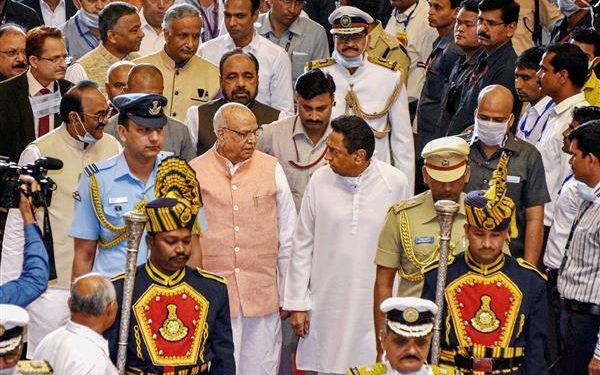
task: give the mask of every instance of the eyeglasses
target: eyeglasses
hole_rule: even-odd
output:
[[[111,116],[112,112],[112,108],[109,108],[108,110],[104,112],[100,112],[95,114],[89,114],[84,112],[80,112],[80,114],[82,114],[93,119],[97,122],[100,122],[101,119],[109,119]]]
[[[225,129],[230,131],[236,134],[242,138],[244,140],[246,140],[253,136],[257,138],[261,135],[263,131],[262,127],[259,126],[256,130],[252,131],[244,132],[240,132],[236,130],[226,127],[222,127],[222,129]]]
[[[11,58],[15,57],[19,54],[23,54],[24,55],[26,54],[25,49],[7,49],[9,50],[0,51],[0,53],[2,53],[6,55],[7,57]]]
[[[506,25],[506,23],[502,22],[495,21],[493,20],[489,20],[477,17],[477,24],[479,25],[483,25],[491,28],[502,25]]]
[[[73,61],[71,56],[65,55],[61,56],[59,56],[51,58],[41,57],[43,56],[36,56],[40,59],[48,61],[52,63],[53,64],[58,64],[62,62],[63,61],[68,65],[70,65],[72,61]]]

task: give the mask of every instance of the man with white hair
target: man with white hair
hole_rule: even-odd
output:
[[[115,289],[111,281],[97,273],[89,273],[79,277],[73,282],[68,303],[71,314],[70,318],[66,325],[53,331],[45,337],[37,348],[33,358],[47,360],[57,374],[117,375],[117,371],[110,359],[108,353],[108,342],[100,335],[114,323],[117,312],[117,305]]]
[[[219,89],[219,72],[217,67],[205,59],[195,55],[200,43],[200,36],[202,24],[199,12],[192,5],[180,4],[171,8],[166,12],[163,23],[165,42],[164,48],[155,53],[135,60],[135,64],[149,63],[158,67],[163,76],[165,85],[163,93],[168,98],[168,105],[165,109],[166,114],[180,121],[185,119],[186,112],[189,107],[207,102],[215,96]]]
[[[239,103],[229,103],[222,106],[215,114],[213,125],[217,140],[212,149],[190,162],[198,177],[209,229],[200,236],[204,269],[222,276],[228,280],[229,299],[237,373],[247,375],[277,375],[281,346],[281,332],[280,309],[282,305],[283,290],[296,218],[294,202],[284,171],[276,158],[255,150],[257,138],[263,130],[257,125],[257,119],[249,108]]]

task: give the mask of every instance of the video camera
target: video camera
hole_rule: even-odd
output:
[[[35,207],[48,207],[51,203],[52,193],[57,187],[56,183],[46,175],[48,170],[57,170],[63,168],[63,162],[59,159],[48,157],[39,159],[34,162],[22,167],[11,161],[6,157],[0,155],[0,207],[9,208],[18,208],[19,206],[21,189],[18,187],[24,183],[28,185],[26,194],[32,197],[32,202]],[[30,176],[40,184],[40,191],[32,193],[30,184],[19,180],[22,175]]]

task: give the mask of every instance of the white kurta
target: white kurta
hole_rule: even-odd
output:
[[[334,107],[331,116],[332,120],[343,114],[353,115],[353,111],[346,113],[346,96],[351,86],[363,111],[368,114],[378,113],[383,111],[389,98],[391,97],[397,82],[401,79],[401,72],[369,62],[365,54],[363,66],[359,68],[352,74],[344,67],[338,63],[321,68],[322,71],[330,74],[334,80],[336,86]],[[409,117],[408,103],[406,87],[403,85],[389,111],[382,118],[365,120],[371,128],[380,131],[386,130],[387,124],[391,125],[391,133],[387,136],[376,140],[376,157],[381,161],[391,162],[390,153],[393,157],[394,165],[407,176],[411,192],[414,185],[414,150],[413,135]]]
[[[351,178],[336,175],[329,166],[324,166],[314,173],[305,191],[295,232],[293,249],[285,285],[284,309],[295,311],[310,311],[310,330],[308,335],[298,343],[297,368],[304,370],[345,374],[348,368],[371,362],[376,355],[372,308],[373,304],[373,289],[376,268],[373,263],[378,237],[389,207],[394,203],[409,197],[407,177],[397,169],[373,158],[369,167],[359,177]]]

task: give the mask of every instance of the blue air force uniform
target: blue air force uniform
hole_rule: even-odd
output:
[[[138,268],[135,281],[127,350],[127,372],[133,374],[144,374],[148,373],[161,374],[166,373],[175,375],[208,373],[207,368],[210,362],[210,375],[235,375],[235,364],[233,354],[233,345],[227,289],[224,278],[200,270],[186,267],[169,276],[163,274],[149,262]],[[119,307],[116,323],[104,334],[108,341],[111,358],[116,363],[117,348],[121,312]],[[122,307],[123,275],[114,279],[118,304]]]

